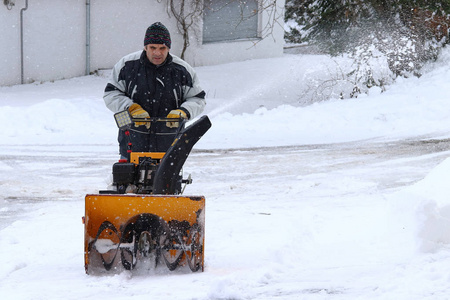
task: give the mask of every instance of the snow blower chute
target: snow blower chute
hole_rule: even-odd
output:
[[[165,266],[171,271],[179,267],[187,268],[194,272],[204,269],[205,198],[201,196],[182,196],[185,185],[192,182],[191,178],[183,179],[181,169],[193,146],[212,125],[205,115],[186,128],[182,119],[149,118],[143,119],[132,118],[127,110],[115,115],[117,126],[129,136],[129,131],[137,131],[132,125],[136,122],[151,122],[151,129],[166,127],[169,121],[179,125],[172,133],[162,133],[166,137],[171,134],[172,145],[164,152],[133,152],[133,140],[129,140],[128,159],[124,159],[114,164],[112,169],[114,190],[101,191],[97,194],[88,194],[85,198],[85,214],[83,218],[85,231],[85,268],[87,274],[115,273],[125,270],[138,269],[141,264],[152,267]]]

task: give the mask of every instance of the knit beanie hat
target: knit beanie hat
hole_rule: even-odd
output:
[[[144,46],[148,45],[149,44],[163,44],[167,46],[169,49],[171,46],[171,41],[170,34],[168,30],[162,23],[158,22],[156,22],[147,28],[144,41]]]

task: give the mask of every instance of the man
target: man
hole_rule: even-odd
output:
[[[169,31],[162,23],[156,22],[147,28],[144,40],[144,50],[129,54],[121,59],[113,68],[111,78],[105,89],[104,100],[107,107],[115,113],[128,109],[132,116],[136,118],[159,117],[191,119],[200,114],[206,105],[205,98],[205,92],[199,87],[197,75],[191,66],[179,58],[170,54],[171,40]],[[169,134],[178,126],[178,122],[156,122],[152,124],[142,122],[138,122],[134,125],[138,128],[129,131],[127,136],[124,131],[119,131],[119,143],[120,153],[123,158],[128,158],[127,149],[131,142],[133,151],[146,152],[165,152],[172,142],[174,136]]]

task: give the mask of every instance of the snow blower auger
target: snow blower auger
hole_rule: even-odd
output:
[[[97,194],[90,194],[85,196],[85,214],[83,218],[85,231],[85,269],[87,274],[117,273],[123,270],[138,270],[143,264],[149,269],[164,265],[173,272],[178,266],[194,272],[204,270],[205,197],[201,196],[181,196],[184,187],[191,182],[191,178],[182,179],[181,169],[193,146],[211,126],[210,120],[205,115],[185,129],[183,119],[165,119],[159,118],[133,119],[127,110],[115,115],[118,127],[129,135],[128,131],[136,130],[133,122],[152,122],[151,129],[157,121],[160,125],[175,121],[179,126],[173,134],[173,142],[166,152],[132,152],[132,140],[128,149],[129,157],[114,164],[112,169],[114,190],[101,191]]]

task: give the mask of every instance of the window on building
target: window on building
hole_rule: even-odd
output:
[[[203,29],[203,43],[207,43],[232,40],[258,38],[258,0],[204,0]]]

